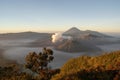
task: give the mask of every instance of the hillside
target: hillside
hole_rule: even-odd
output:
[[[64,64],[61,68],[61,72],[52,78],[52,80],[120,80],[120,51],[114,51],[116,52],[107,53],[103,55],[99,56],[92,57],[86,56],[79,56],[81,57],[71,59]]]
[[[59,69],[54,69],[50,68],[49,70],[47,69],[48,70],[44,69],[37,72],[39,73],[34,73],[34,69],[38,68],[39,67],[35,65],[36,63],[32,66],[29,65],[28,70],[27,68],[24,72],[22,69],[24,69],[25,66],[22,66],[15,64],[8,65],[4,67],[2,66],[0,66],[0,80],[120,80],[120,51],[114,51],[116,52],[107,53],[103,55],[91,57],[87,56],[80,56],[76,58],[73,58],[69,60]],[[34,58],[39,58],[40,57],[39,53],[38,55],[34,52],[33,51],[34,56],[30,54],[25,56],[28,57],[24,59],[29,60],[30,60],[30,62],[38,60]],[[31,58],[31,57],[35,57],[31,59],[33,60],[29,59],[30,58]],[[58,62],[57,60],[58,64],[59,64],[59,59]],[[41,57],[40,59],[42,59]]]
[[[66,52],[72,52],[70,53],[75,52],[88,52],[91,51],[89,52],[101,51],[101,49],[100,49],[94,45],[90,43],[86,42],[88,41],[84,41],[70,40],[65,40],[61,42],[55,46],[55,49],[58,50]],[[91,46],[90,47],[90,45],[91,45]]]

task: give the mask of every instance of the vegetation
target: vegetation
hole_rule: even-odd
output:
[[[116,51],[116,52],[107,53],[103,55],[94,57],[85,56],[81,56],[77,58],[70,59],[67,63],[62,66],[61,71],[61,72],[53,77],[52,80],[120,80],[120,51]]]
[[[31,52],[27,55],[25,59],[26,61],[25,67],[33,72],[33,74],[31,74],[22,70],[18,65],[12,65],[5,67],[0,67],[0,80],[120,80],[120,51],[117,51],[109,53],[104,54],[104,55],[92,57],[86,56],[79,56],[81,57],[71,59],[60,68],[62,69],[49,69],[48,67],[48,63],[52,61],[54,59],[53,55],[53,51],[50,49],[44,48],[43,51],[38,54],[35,52]],[[35,74],[37,75],[34,75]]]
[[[43,52],[41,52],[38,54],[34,52],[30,53],[26,56],[26,63],[25,67],[33,71],[33,72],[37,72],[35,73],[39,74],[40,77],[39,78],[40,80],[44,80],[42,79],[47,80],[48,80],[52,77],[51,76],[59,72],[59,69],[52,70],[48,68],[48,63],[52,61],[54,58],[52,55],[53,55],[53,51],[51,49],[43,48]]]
[[[34,72],[40,73],[39,72],[39,70],[49,69],[47,67],[48,63],[52,61],[54,58],[52,55],[53,55],[53,51],[51,49],[47,49],[45,48],[44,48],[42,53],[41,51],[38,55],[36,52],[30,52],[26,57],[26,63],[25,67],[32,70]]]
[[[53,55],[53,51],[50,49],[44,48],[43,51],[38,54],[35,52],[31,52],[27,55],[25,59],[26,61],[25,68],[31,70],[33,73],[32,74],[28,72],[24,72],[18,65],[14,65],[5,67],[0,67],[0,80],[50,80],[52,76],[60,72],[60,69],[53,69],[53,70],[48,68],[48,63],[52,61],[54,59]],[[35,74],[37,75],[34,75]]]

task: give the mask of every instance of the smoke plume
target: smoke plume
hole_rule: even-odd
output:
[[[65,39],[71,40],[73,38],[70,36],[63,36],[62,33],[56,33],[52,35],[52,41],[53,43],[64,40]]]

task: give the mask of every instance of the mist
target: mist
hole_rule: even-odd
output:
[[[2,58],[0,59],[2,59],[0,63],[2,64],[3,59],[6,63],[7,64],[8,64],[7,61],[15,62],[19,64],[22,64],[22,66],[25,62],[25,56],[30,52],[34,52],[38,53],[41,52],[43,47],[39,47],[29,46],[28,45],[34,42],[36,42],[36,39],[31,39],[24,38],[20,39],[1,39],[0,42],[0,47],[1,51],[0,49],[2,55],[1,56]],[[120,41],[119,43],[113,44],[97,45],[98,47],[102,49],[102,52],[82,52],[74,53],[74,52],[72,53],[60,51],[55,50],[53,47],[54,46],[45,46],[49,48],[50,48],[54,51],[54,55],[53,55],[55,59],[54,58],[53,62],[52,62],[48,65],[51,66],[53,68],[58,68],[62,66],[66,61],[72,58],[74,58],[82,55],[86,55],[93,56],[100,55],[101,53],[113,51],[118,50],[120,50]],[[60,41],[64,39],[72,39],[72,37],[68,36],[63,36],[62,33],[56,33],[50,36],[51,38],[52,36],[52,42],[55,43],[56,41]],[[42,36],[37,40],[39,40],[43,39],[43,40],[47,38]],[[2,51],[3,50],[5,51]]]
[[[120,32],[103,32],[108,35],[109,35],[120,38]]]
[[[4,52],[2,52],[4,59],[11,61],[15,61],[19,64],[23,64],[25,63],[25,59],[26,55],[30,52],[34,52],[34,50],[37,54],[38,53],[42,51],[42,47],[26,47],[24,46],[31,42],[33,41],[31,40],[27,40],[29,39],[25,40],[27,39],[22,40],[24,39],[20,40],[4,40],[0,41],[1,47],[2,48],[4,49]],[[78,53],[77,53],[73,55],[74,54],[71,54],[64,52],[54,50],[53,47],[50,46],[49,48],[50,48],[54,51],[54,55],[55,59],[54,58],[53,62],[52,62],[48,65],[51,66],[53,68],[57,68],[61,66],[68,60],[71,58],[76,57],[80,55],[83,55]]]

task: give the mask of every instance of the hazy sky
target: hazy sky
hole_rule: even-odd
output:
[[[82,30],[94,30],[104,32],[120,32],[120,0],[0,0],[0,31],[1,33],[6,32],[15,32],[20,31],[18,32],[29,31],[46,32],[59,31],[63,31],[75,26]]]

